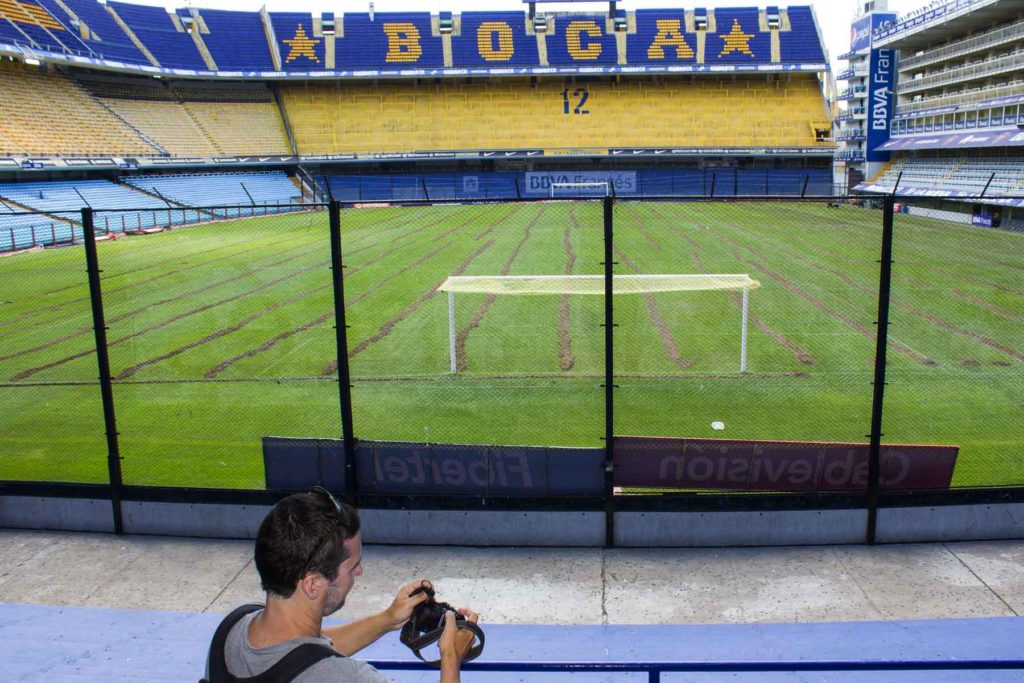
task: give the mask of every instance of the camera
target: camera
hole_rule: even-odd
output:
[[[454,607],[447,603],[436,601],[434,589],[426,585],[422,585],[410,593],[410,597],[423,593],[427,595],[427,599],[415,607],[411,617],[411,621],[415,630],[422,633],[434,631],[443,627],[444,614],[448,611],[455,612],[458,619],[463,619]]]

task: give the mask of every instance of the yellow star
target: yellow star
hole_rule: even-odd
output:
[[[721,36],[724,43],[723,49],[719,56],[720,58],[732,52],[739,52],[748,56],[755,57],[749,46],[749,42],[755,35],[744,33],[738,19],[734,19],[733,25],[729,34]]]
[[[320,63],[314,48],[319,41],[309,38],[306,33],[303,26],[299,23],[296,33],[292,39],[284,39],[283,42],[289,45],[291,49],[286,59],[286,63],[303,56],[307,57],[315,63]]]

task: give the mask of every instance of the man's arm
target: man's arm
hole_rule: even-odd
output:
[[[424,584],[430,585],[429,581],[422,579],[405,585],[400,589],[391,605],[380,613],[344,625],[325,628],[321,632],[330,639],[334,648],[344,655],[351,656],[372,643],[388,632],[399,629],[410,617],[415,606],[426,600],[428,596],[422,592],[410,597],[412,591]]]
[[[463,660],[470,649],[475,639],[475,635],[470,631],[457,629],[455,615],[448,611],[445,616],[444,629],[439,644],[439,649],[441,654],[440,683],[460,683],[460,668]],[[470,609],[460,608],[458,613],[473,623],[478,623],[478,615]]]

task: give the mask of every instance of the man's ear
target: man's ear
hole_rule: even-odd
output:
[[[322,584],[323,578],[319,573],[313,572],[308,572],[300,581],[299,588],[307,599],[314,600],[319,596],[322,589]]]

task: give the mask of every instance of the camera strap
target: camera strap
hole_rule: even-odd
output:
[[[440,667],[440,660],[426,660],[419,651],[439,641],[443,633],[443,622],[439,628],[421,634],[416,629],[411,619],[403,626],[400,636],[401,642],[411,649],[420,660],[430,665]],[[485,637],[482,629],[476,624],[458,615],[455,623],[457,629],[470,631],[476,636],[476,642],[467,653],[463,661],[468,662],[478,657],[484,649]]]

